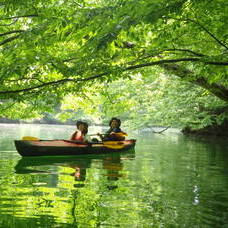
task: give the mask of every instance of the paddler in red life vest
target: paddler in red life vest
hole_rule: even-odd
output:
[[[87,135],[88,131],[88,124],[86,122],[80,121],[78,121],[76,122],[77,130],[72,134],[71,139],[71,140],[75,140],[83,142],[88,142],[88,140],[89,140]]]

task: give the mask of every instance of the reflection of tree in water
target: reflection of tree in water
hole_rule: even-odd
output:
[[[185,151],[190,152],[184,156],[186,169],[183,169],[182,176],[175,175],[179,178],[173,183],[177,183],[173,188],[181,188],[181,193],[176,196],[175,200],[189,199],[189,201],[194,206],[188,206],[188,213],[190,216],[186,217],[186,210],[183,206],[187,201],[180,204],[176,209],[176,214],[179,216],[174,220],[186,227],[196,223],[196,218],[199,218],[203,227],[225,227],[228,223],[228,215],[227,211],[228,205],[228,197],[227,193],[228,185],[228,156],[226,148],[228,148],[227,140],[222,139],[224,138],[198,136],[196,137],[192,136],[190,141],[188,137],[179,136],[179,140],[185,142],[180,144],[186,146]],[[181,162],[181,157],[180,153],[175,153],[175,159],[176,163]],[[171,191],[168,192],[172,192],[169,197],[173,197],[176,193]],[[175,206],[170,203],[169,207],[173,208]],[[178,161],[178,155],[180,159]],[[184,167],[183,165],[178,167]],[[163,188],[167,188],[164,185]],[[170,199],[169,202],[173,202]]]
[[[32,204],[32,209],[38,214],[42,214],[42,210],[47,210],[52,215],[58,214],[57,217],[62,215],[57,213],[61,210],[66,212],[64,215],[68,220],[65,225],[60,227],[76,227],[80,226],[85,227],[92,222],[99,226],[100,222],[104,220],[103,214],[103,204],[107,195],[107,191],[117,189],[117,180],[122,177],[121,172],[123,169],[123,159],[128,159],[133,157],[133,152],[129,155],[125,154],[109,154],[99,156],[95,155],[76,157],[62,157],[56,158],[52,157],[32,158],[24,158],[20,159],[15,167],[14,167],[17,174],[26,174],[25,181],[31,183],[47,183],[44,188],[38,190],[39,196],[36,195],[35,199]],[[50,221],[54,224],[58,221],[53,222],[50,217]],[[51,186],[53,191],[48,192]],[[34,179],[29,182],[30,177]],[[57,191],[52,187],[58,188],[58,191]],[[31,192],[34,192],[33,188],[31,188]],[[42,199],[42,204],[36,205],[41,202]],[[52,183],[54,179],[56,183]],[[33,175],[26,175],[31,173]],[[59,169],[58,167],[64,167]],[[92,164],[95,165],[93,168]]]
[[[123,160],[131,158],[130,159],[134,157],[134,153],[130,154],[117,154],[113,155],[111,154],[107,155],[97,158],[91,159],[91,165],[98,161],[99,163],[98,169],[103,169],[101,170],[96,170],[100,172],[98,173],[94,170],[92,171],[99,175],[97,176],[91,177],[91,172],[85,170],[91,166],[85,166],[85,164],[74,163],[73,169],[74,167],[75,172],[71,174],[75,180],[74,188],[71,192],[72,204],[71,212],[72,218],[72,225],[75,227],[82,225],[82,227],[91,227],[87,224],[90,224],[93,220],[94,227],[98,227],[106,220],[109,213],[104,209],[108,206],[106,205],[107,199],[105,198],[109,195],[109,190],[114,190],[118,188],[118,181],[123,175],[121,174],[124,165]],[[96,179],[99,177],[99,180]]]
[[[207,221],[208,226],[213,227],[226,227],[228,223],[228,197],[227,193],[228,185],[228,156],[226,148],[228,148],[228,144],[226,140],[215,138],[218,143],[214,143],[213,138],[209,140],[211,141],[203,145],[203,146],[207,152],[208,159],[208,163],[207,170],[200,170],[200,165],[202,162],[198,164],[197,168],[201,171],[198,179],[199,191],[199,200],[200,206],[206,208],[203,210],[207,210],[207,216],[213,218],[213,219]]]

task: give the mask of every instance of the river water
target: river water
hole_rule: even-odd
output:
[[[33,136],[45,139],[67,139],[75,130],[73,126],[48,125],[26,125],[0,124],[0,227],[4,228],[71,227],[175,227],[228,227],[228,143],[226,139],[210,138],[194,138],[186,137],[174,129],[170,129],[162,134],[155,134],[151,132],[129,132],[128,138],[137,138],[137,143],[134,151],[109,155],[89,155],[77,157],[62,157],[22,158],[16,151],[13,140],[19,139],[23,136]],[[101,128],[91,127],[90,133],[101,132]]]

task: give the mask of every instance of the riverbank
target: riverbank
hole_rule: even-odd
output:
[[[193,129],[190,127],[186,127],[181,130],[182,133],[186,135],[196,135],[211,136],[228,137],[228,120],[226,121],[225,121],[220,125],[217,124],[211,125],[201,129]]]

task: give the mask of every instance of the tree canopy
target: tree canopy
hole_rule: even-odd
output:
[[[31,118],[45,111],[51,111],[65,100],[84,99],[81,103],[87,103],[94,102],[89,106],[108,112],[112,107],[112,103],[118,103],[119,110],[131,108],[133,113],[136,106],[147,98],[146,117],[156,106],[160,107],[159,102],[163,104],[164,100],[159,101],[150,106],[158,95],[154,95],[154,90],[160,91],[161,85],[160,77],[166,78],[167,104],[174,100],[179,103],[184,103],[182,95],[187,92],[192,95],[186,103],[193,103],[197,98],[201,99],[201,107],[207,102],[219,107],[227,107],[228,97],[228,83],[227,76],[228,56],[227,32],[228,12],[228,2],[223,0],[210,1],[206,0],[126,0],[48,0],[8,0],[0,2],[0,46],[1,50],[0,59],[0,100],[1,116],[19,118]],[[116,97],[122,95],[129,100],[122,103],[115,101]],[[150,84],[153,94],[147,96],[150,90]],[[166,109],[167,119],[171,117]],[[141,111],[137,112],[131,116],[139,115]],[[184,89],[178,91],[178,85]],[[198,87],[204,88],[199,93]],[[134,92],[135,102],[131,97]],[[141,90],[137,92],[137,86]],[[143,83],[139,83],[140,79]]]

